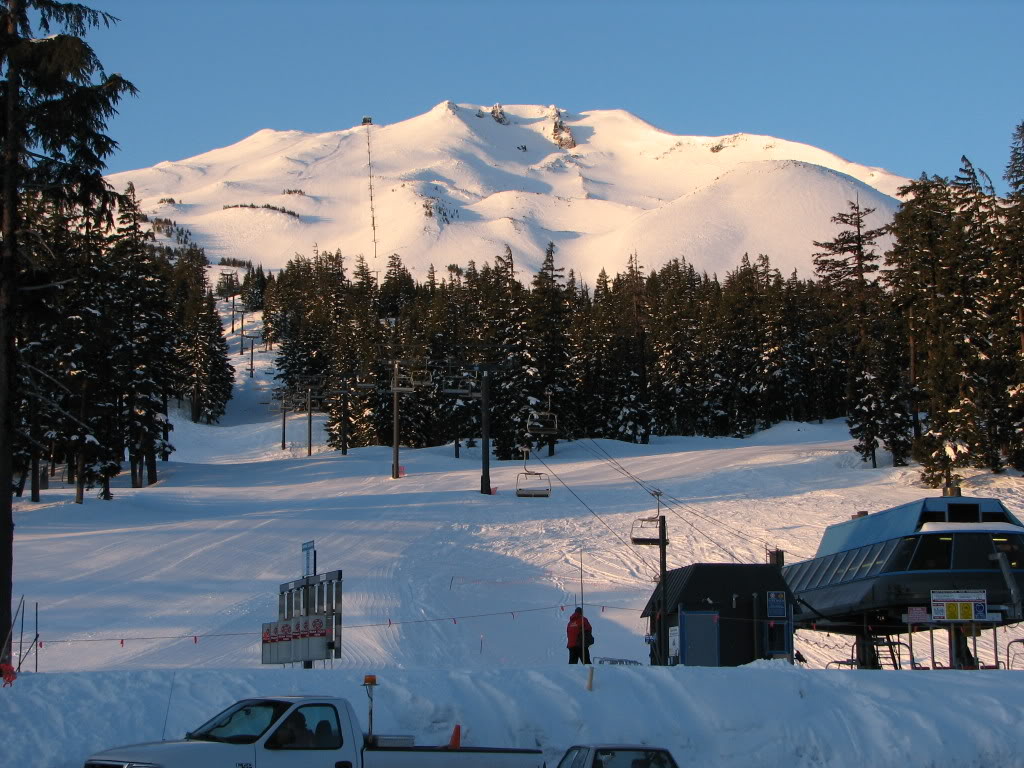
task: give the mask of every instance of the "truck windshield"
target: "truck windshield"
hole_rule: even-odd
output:
[[[598,748],[594,759],[593,768],[677,768],[676,764],[670,753],[665,750],[651,750],[603,748]]]
[[[255,699],[237,702],[195,730],[186,734],[186,739],[221,742],[236,744],[250,744],[259,739],[276,720],[292,705],[287,702]]]

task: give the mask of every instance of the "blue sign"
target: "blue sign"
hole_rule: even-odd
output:
[[[787,618],[788,612],[787,613],[786,595],[785,591],[767,591],[767,614],[768,618]]]

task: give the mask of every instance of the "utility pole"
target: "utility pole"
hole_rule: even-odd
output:
[[[489,405],[490,371],[485,368],[481,372],[481,425],[482,459],[481,494],[491,495],[491,484],[489,470],[490,447],[489,442],[490,438],[489,429]]]
[[[668,664],[667,599],[667,541],[666,517],[660,513],[660,489],[652,492],[658,502],[658,513],[656,517],[642,518],[634,523],[634,529],[630,537],[632,544],[640,546],[658,546],[660,555],[658,596],[655,614],[656,642],[654,649],[655,664],[664,665]],[[658,526],[658,534],[656,538],[644,534],[649,530],[656,521]]]
[[[399,410],[399,393],[398,388],[399,366],[399,361],[393,361],[392,384],[393,406],[393,435],[392,458],[392,478],[397,480],[400,476],[399,467],[399,445],[400,433]]]
[[[307,387],[306,398],[307,422],[307,456],[311,456],[312,452],[312,389]]]
[[[658,653],[661,665],[667,665],[668,661],[667,592],[667,553],[666,520],[665,516],[659,514],[660,584],[660,602],[658,644]],[[656,492],[659,502],[660,509],[660,492]]]

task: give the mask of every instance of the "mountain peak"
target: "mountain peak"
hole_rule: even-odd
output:
[[[744,252],[766,253],[783,272],[812,273],[813,240],[829,239],[836,231],[829,219],[856,193],[884,219],[898,206],[892,195],[904,180],[881,169],[857,164],[809,145],[744,132],[716,137],[674,135],[627,111],[615,109],[569,112],[555,105],[459,104],[447,99],[420,116],[390,124],[322,133],[262,129],[232,145],[180,161],[110,176],[119,190],[132,180],[143,206],[153,211],[168,196],[185,203],[174,210],[178,224],[188,228],[214,261],[223,256],[252,259],[269,268],[282,267],[296,252],[309,253],[315,243],[353,256],[373,252],[374,235],[370,227],[368,145],[372,162],[377,248],[380,260],[395,252],[415,274],[424,275],[429,265],[489,261],[507,245],[525,271],[538,268],[548,241],[556,243],[559,263],[591,281],[603,267],[612,274],[622,269],[629,254],[637,251],[648,270],[682,254],[699,270],[722,273],[735,267]]]

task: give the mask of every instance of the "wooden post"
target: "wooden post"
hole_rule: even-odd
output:
[[[667,549],[666,520],[664,515],[659,515],[659,553],[660,597],[659,601],[661,606],[658,637],[658,653],[661,665],[668,665],[668,616],[667,593]]]
[[[481,373],[481,450],[482,463],[481,486],[480,493],[490,495],[491,491],[491,484],[489,472],[490,437],[489,412],[489,371],[484,369]]]

